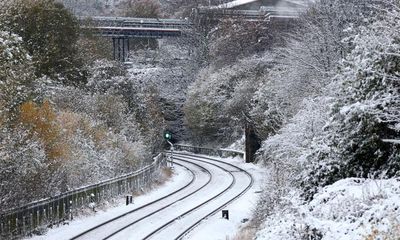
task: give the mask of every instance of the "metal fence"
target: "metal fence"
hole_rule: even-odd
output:
[[[161,166],[166,165],[166,161],[165,154],[162,153],[155,158],[153,163],[135,172],[111,179],[89,186],[70,191],[54,197],[42,200],[14,209],[8,211],[0,215],[0,239],[13,239],[33,233],[42,227],[47,227],[62,223],[64,221],[71,218],[73,214],[83,207],[89,207],[104,200],[119,196],[127,193],[131,193],[142,188],[147,187],[152,183],[152,176]]]
[[[216,156],[223,157],[234,157],[238,156],[244,159],[245,152],[235,150],[227,149],[217,149],[201,147],[197,147],[188,145],[183,145],[175,144],[173,149],[180,151],[186,151],[191,152],[196,154],[200,154]]]

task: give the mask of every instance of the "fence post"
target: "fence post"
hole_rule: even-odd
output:
[[[73,201],[74,206],[77,206],[78,205],[77,200],[77,195],[75,192],[74,196]]]
[[[56,219],[58,223],[59,221],[59,202],[56,206]]]
[[[99,187],[98,196],[99,201],[103,200],[102,199],[102,189],[103,191],[102,187]]]
[[[26,231],[26,230],[25,215],[24,217],[23,215],[22,220],[22,234],[25,235]]]
[[[62,215],[62,219],[65,218],[66,210],[66,205],[64,201],[63,203],[63,208]]]
[[[36,215],[37,221],[36,219],[37,223],[37,226],[40,226],[40,210],[37,210]]]
[[[18,218],[16,215],[15,220],[15,231],[18,235],[19,231],[18,225],[19,223]]]
[[[34,228],[33,218],[33,214],[31,213],[29,214],[30,220],[30,229],[34,229],[35,227]]]
[[[53,223],[53,206],[49,206],[49,212],[48,215],[49,213],[50,222]]]
[[[44,209],[43,207],[43,219],[46,224],[48,221],[48,212],[45,207]]]

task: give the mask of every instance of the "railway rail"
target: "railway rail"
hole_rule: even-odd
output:
[[[222,161],[207,157],[206,159],[225,164],[233,167],[237,169],[247,175],[247,176],[250,180],[250,182],[246,188],[242,190],[242,191],[227,202],[223,203],[225,204],[220,205],[220,207],[211,212],[193,224],[182,233],[175,238],[176,239],[181,239],[185,237],[187,235],[197,226],[203,221],[215,214],[223,208],[227,206],[229,204],[233,202],[245,194],[254,184],[254,179],[252,175],[248,172],[243,169],[228,163]]]
[[[75,236],[71,239],[90,239],[96,236],[96,239],[125,239],[128,237],[135,239],[165,239],[166,235],[170,239],[184,239],[194,229],[205,220],[219,211],[243,195],[253,186],[254,180],[250,173],[234,165],[214,158],[186,153],[180,152],[174,152],[174,164],[178,167],[183,168],[190,172],[191,178],[189,182],[177,190],[167,195],[93,227]],[[145,230],[137,231],[142,228],[147,225],[152,225]],[[224,179],[219,187],[215,189],[221,179]],[[207,192],[211,193],[204,197]],[[161,220],[160,216],[165,216]],[[175,214],[166,214],[171,212]]]
[[[132,210],[128,212],[113,218],[95,226],[71,238],[71,240],[80,239],[90,239],[90,234],[96,234],[96,231],[101,230],[101,228],[107,228],[111,224],[118,220],[122,220],[127,217],[137,212],[153,205],[169,198],[183,191],[191,186],[195,183],[197,177],[194,171],[188,167],[178,163],[174,163],[177,165],[185,169],[191,173],[191,180],[186,184],[180,188],[173,192],[155,200]],[[106,239],[112,236],[126,228],[150,216],[155,214],[161,210],[166,208],[172,204],[185,198],[193,194],[199,190],[194,190],[188,194],[176,200],[169,204],[165,205],[150,213],[128,224],[118,228],[110,234],[101,239]],[[211,173],[206,169],[197,164],[192,164],[200,169],[204,172],[211,177]],[[197,189],[201,189],[210,182],[208,181]]]

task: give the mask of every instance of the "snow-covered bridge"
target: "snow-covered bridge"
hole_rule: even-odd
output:
[[[190,28],[191,24],[188,20],[176,19],[164,19],[142,18],[107,17],[98,17],[84,18],[79,18],[81,27],[82,29],[90,31],[95,35],[112,38],[113,42],[113,52],[114,58],[124,62],[130,49],[129,40],[131,38],[153,38],[176,37],[181,37],[184,30]]]
[[[144,18],[111,17],[93,17],[89,18],[80,18],[81,28],[92,30],[96,34],[105,37],[110,37],[114,38],[119,37],[135,37],[152,38],[175,37],[180,37],[182,34],[182,30],[191,27],[191,23],[187,20],[177,19],[166,19]]]
[[[99,36],[112,38],[113,42],[114,58],[124,62],[130,49],[129,42],[129,38],[152,38],[181,37],[190,31],[184,31],[193,27],[192,22],[202,22],[198,20],[205,16],[209,20],[214,21],[223,18],[238,18],[251,21],[269,21],[273,18],[297,18],[298,10],[303,6],[297,3],[301,0],[293,1],[249,0],[238,0],[215,6],[201,7],[193,10],[192,21],[185,19],[167,19],[145,18],[111,17],[80,17],[79,20],[82,29],[90,31],[94,34]],[[277,5],[277,2],[285,2],[285,5]]]

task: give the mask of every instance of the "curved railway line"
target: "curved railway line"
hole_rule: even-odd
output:
[[[191,178],[189,182],[175,191],[158,199],[113,218],[91,228],[75,236],[71,239],[90,239],[95,236],[98,239],[126,239],[128,236],[135,239],[165,239],[166,235],[170,239],[183,239],[197,226],[203,221],[216,213],[243,195],[253,186],[254,180],[250,173],[232,164],[208,157],[185,153],[175,153],[173,161],[177,166],[185,169],[190,172]],[[148,223],[155,224],[153,228],[147,230],[138,234],[136,230],[141,229],[141,224],[145,225]],[[166,212],[180,209],[171,219],[167,218],[160,220],[159,216],[168,215]],[[215,190],[215,184],[224,179],[224,183],[221,189]],[[211,191],[210,197],[204,198],[204,192]],[[158,207],[156,205],[161,203],[166,200],[168,201]],[[140,215],[139,211],[144,211],[146,214]],[[243,180],[245,176],[248,180]],[[181,224],[183,220],[186,224]],[[190,201],[193,201],[193,207]],[[183,206],[181,210],[179,206]]]
[[[233,167],[246,174],[250,180],[250,182],[246,188],[227,202],[223,204],[218,208],[208,214],[193,224],[182,233],[175,238],[176,239],[181,239],[185,237],[188,234],[197,226],[204,220],[213,215],[229,204],[233,202],[239,198],[247,192],[254,184],[254,179],[252,175],[250,173],[243,169],[232,164],[228,163],[218,160],[210,158],[206,158],[206,159],[217,162],[225,164]]]

